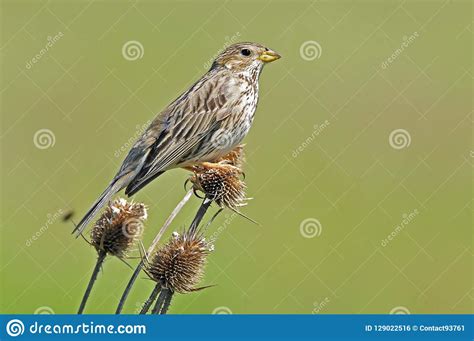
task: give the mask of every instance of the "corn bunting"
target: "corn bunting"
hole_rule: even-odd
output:
[[[125,194],[131,196],[165,171],[173,168],[188,167],[199,162],[211,162],[226,154],[241,142],[248,132],[252,123],[258,100],[258,80],[264,65],[280,58],[279,54],[257,43],[238,43],[230,46],[217,56],[209,71],[160,113],[156,117],[128,153],[119,170],[106,189],[78,224],[75,230],[79,235],[91,220],[113,195],[125,188]]]

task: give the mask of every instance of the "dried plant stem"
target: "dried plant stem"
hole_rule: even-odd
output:
[[[166,314],[170,306],[174,292],[174,290],[169,288],[163,287],[161,283],[157,283],[151,295],[150,294],[149,302],[156,295],[158,291],[160,292],[158,298],[152,311],[152,314]],[[204,198],[188,230],[190,235],[195,234],[198,228],[200,223],[205,215],[208,209],[212,203],[212,200],[208,198]],[[221,210],[217,211],[219,212],[210,220],[212,221],[217,215]]]
[[[187,192],[183,198],[178,204],[167,219],[156,236],[155,237],[152,243],[147,251],[147,255],[149,255],[153,252],[161,238],[164,233],[171,223],[193,194],[193,190],[192,189]]]
[[[116,314],[120,314],[123,308],[125,302],[129,294],[131,289],[139,274],[144,264],[144,260],[141,260],[136,268],[133,273],[122,295],[116,310]]]
[[[82,314],[84,310],[85,306],[90,295],[91,291],[99,273],[103,263],[107,255],[105,251],[101,250],[98,253],[98,258],[88,285],[85,292],[78,311],[78,314]]]
[[[166,288],[162,288],[159,296],[152,311],[152,314],[166,314],[171,303],[171,302],[173,295],[173,291],[170,289]],[[161,284],[156,284],[159,285]]]
[[[165,222],[154,239],[147,251],[145,258],[151,254],[154,250],[158,244],[161,238],[171,223],[184,206],[188,201],[194,192],[190,189],[185,195],[181,201],[179,202]],[[123,293],[116,310],[116,314],[120,314],[123,309],[124,304],[136,280],[142,269],[144,264],[143,258],[137,266],[130,279]]]
[[[160,284],[156,284],[156,285],[150,296],[144,304],[140,312],[140,314],[146,314],[148,311],[153,302],[155,301],[161,289],[161,285]]]
[[[192,222],[189,228],[189,232],[191,236],[192,235],[196,232],[199,225],[205,215],[213,200],[206,197],[203,201]]]

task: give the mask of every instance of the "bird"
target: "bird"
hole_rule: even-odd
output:
[[[130,149],[118,171],[107,187],[76,226],[73,232],[79,236],[94,217],[111,199],[116,194],[124,189],[127,196],[132,196],[167,170],[187,167],[204,162],[211,162],[225,155],[240,143],[249,131],[253,121],[259,97],[259,79],[263,66],[282,57],[276,52],[258,43],[248,42],[239,42],[226,47],[217,56],[208,71],[155,117]]]

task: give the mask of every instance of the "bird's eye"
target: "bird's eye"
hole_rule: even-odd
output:
[[[242,49],[241,52],[242,55],[245,56],[250,56],[251,52],[249,49]]]

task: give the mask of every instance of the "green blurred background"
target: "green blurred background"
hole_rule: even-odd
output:
[[[210,58],[231,41],[257,41],[277,50],[284,58],[266,67],[260,81],[260,102],[253,128],[246,139],[248,195],[254,198],[243,212],[261,223],[258,227],[241,218],[222,214],[212,225],[208,234],[217,232],[216,250],[210,257],[203,285],[217,285],[204,291],[175,297],[170,313],[473,313],[472,188],[473,145],[472,138],[472,7],[471,1],[199,1],[1,1],[2,212],[0,313],[75,313],[95,262],[95,251],[82,240],[71,237],[72,223],[64,223],[60,216],[73,209],[76,222],[109,182],[124,157],[130,142],[140,133],[142,126],[207,70]],[[182,198],[187,171],[175,170],[162,176],[134,197],[151,206],[144,241],[147,246],[176,203]],[[87,313],[112,313],[131,272],[121,261],[112,258],[107,260],[87,307]],[[125,312],[135,313],[154,285],[142,275],[127,303]],[[194,197],[168,232],[187,226],[200,202]],[[124,58],[122,47],[130,41],[138,41],[143,48],[141,56]]]

